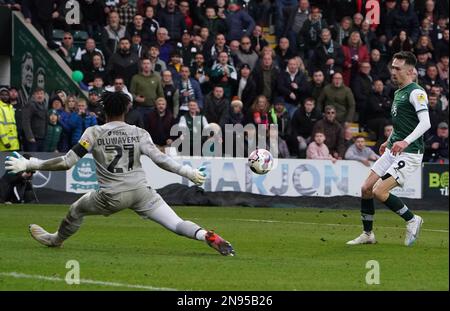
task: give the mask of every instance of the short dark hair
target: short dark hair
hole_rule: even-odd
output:
[[[412,52],[408,51],[402,51],[395,54],[394,53],[393,59],[405,60],[405,64],[415,67],[417,63],[417,59],[415,55]]]
[[[102,105],[107,116],[119,116],[127,112],[128,106],[130,102],[130,97],[122,92],[104,92],[98,102],[98,103]]]

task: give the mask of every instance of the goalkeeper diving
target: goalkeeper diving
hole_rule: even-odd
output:
[[[84,216],[91,215],[101,215],[108,216],[124,209],[129,208],[145,219],[150,219],[160,224],[169,230],[185,237],[205,242],[221,254],[227,256],[233,256],[235,252],[231,244],[212,231],[206,230],[193,222],[181,219],[168,205],[156,191],[149,187],[140,159],[141,154],[146,155],[161,168],[187,178],[197,185],[203,184],[206,178],[204,168],[194,169],[187,165],[181,165],[169,156],[161,152],[154,144],[148,132],[143,129],[125,123],[124,119],[130,103],[130,98],[122,92],[105,92],[100,100],[106,115],[107,123],[101,126],[93,126],[86,129],[78,143],[66,155],[46,160],[34,158],[27,159],[16,152],[6,158],[5,169],[11,173],[30,172],[40,170],[52,171],[67,170],[74,166],[86,153],[91,152],[95,161],[98,179],[99,189],[85,194],[71,206],[66,216],[55,233],[50,233],[34,223],[29,226],[29,230],[33,238],[42,244],[51,247],[60,247],[64,241],[77,232],[82,223]]]

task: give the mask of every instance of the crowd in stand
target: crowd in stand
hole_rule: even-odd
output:
[[[395,86],[390,82],[389,60],[398,51],[412,51],[417,57],[417,82],[428,92],[431,129],[425,134],[426,148],[425,161],[448,163],[449,27],[448,0],[380,0],[380,25],[365,18],[365,1],[359,0],[191,0],[110,0],[80,0],[81,20],[80,25],[68,25],[64,18],[69,0],[32,0],[14,1],[0,0],[0,5],[23,11],[24,18],[44,34],[49,49],[54,49],[71,68],[83,72],[85,78],[81,83],[89,89],[89,101],[60,90],[45,90],[36,85],[28,99],[24,99],[13,86],[0,88],[0,150],[66,152],[77,142],[85,128],[106,122],[98,100],[103,91],[125,91],[133,101],[125,121],[149,131],[155,143],[163,150],[176,139],[169,131],[174,124],[193,130],[193,116],[200,116],[201,128],[208,127],[215,132],[225,129],[225,124],[264,124],[270,137],[269,124],[277,125],[279,156],[330,160],[347,159],[358,160],[367,165],[378,158],[378,147],[391,133],[390,112]],[[363,135],[354,137],[351,126],[356,122],[361,132],[369,133],[369,139],[378,143],[372,148],[366,147]],[[73,32],[79,30],[86,31],[89,37],[83,47],[75,46]],[[264,37],[263,29],[272,28],[277,40],[274,49]],[[61,42],[53,39],[53,29],[61,29],[65,32]],[[17,128],[16,141],[10,131],[13,122]],[[246,141],[254,139],[247,132]]]

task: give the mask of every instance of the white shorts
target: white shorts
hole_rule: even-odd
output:
[[[382,156],[376,161],[372,168],[372,169],[379,177],[383,177],[384,175],[389,174],[396,180],[398,184],[402,187],[409,176],[417,169],[421,167],[423,156],[423,154],[408,153],[402,152],[401,154],[394,156],[391,153],[389,149],[386,149]]]

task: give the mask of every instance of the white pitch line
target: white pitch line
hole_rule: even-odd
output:
[[[154,291],[176,291],[178,290],[173,288],[155,287],[151,286],[130,284],[113,282],[100,281],[96,280],[84,279],[80,279],[80,284],[88,284],[104,286],[130,288],[151,290]],[[26,274],[15,272],[0,272],[0,276],[17,278],[26,279],[33,279],[49,281],[58,282],[66,282],[65,279],[57,277],[53,277],[38,275],[34,275]]]
[[[333,226],[359,227],[360,227],[360,225],[350,224],[343,224],[321,223],[306,222],[294,221],[282,221],[274,220],[254,219],[230,219],[234,221],[251,222],[272,223],[284,223],[291,224],[312,225]],[[437,229],[427,229],[425,228],[420,230],[424,231],[435,232],[445,233],[449,233],[449,230]],[[391,227],[377,226],[377,228],[391,229],[404,230],[404,228],[396,227]]]

